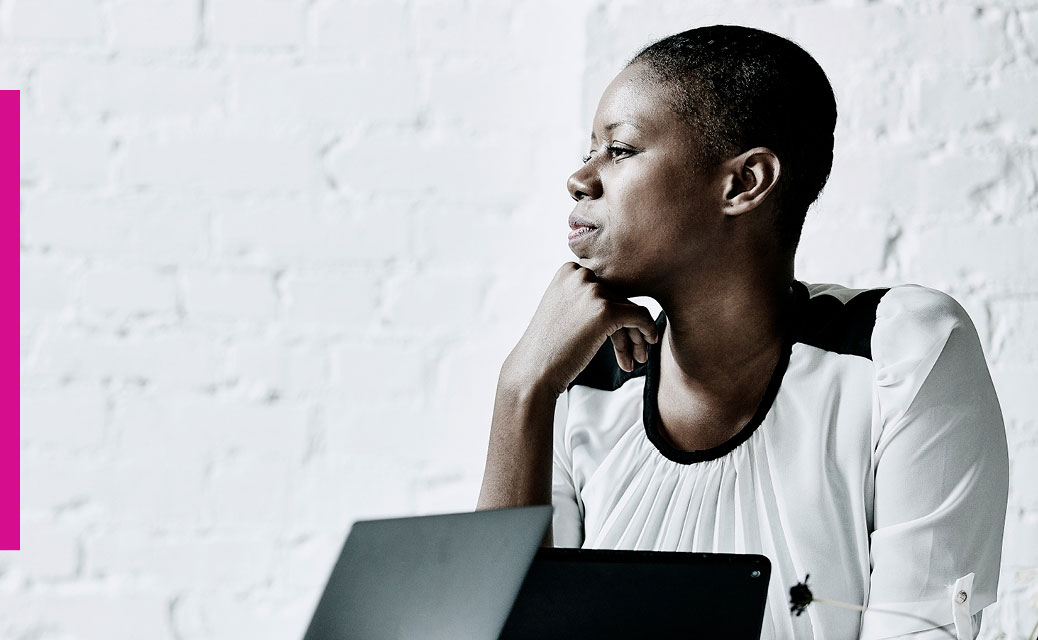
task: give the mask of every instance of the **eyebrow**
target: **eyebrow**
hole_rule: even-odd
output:
[[[627,125],[639,130],[643,130],[635,121],[628,119],[621,119],[605,126],[604,128],[607,133],[623,125]],[[598,138],[593,130],[591,136],[592,140],[596,140]]]

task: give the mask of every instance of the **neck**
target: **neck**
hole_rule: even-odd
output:
[[[781,347],[791,306],[793,273],[791,262],[785,269],[763,268],[756,272],[743,270],[738,274],[724,277],[692,278],[656,298],[669,319],[663,347],[664,367],[676,376],[670,381],[692,392],[718,398],[737,397],[745,391],[745,386],[759,384],[760,372],[774,365]]]

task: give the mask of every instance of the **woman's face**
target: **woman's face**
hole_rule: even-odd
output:
[[[585,165],[570,176],[567,187],[577,203],[570,218],[570,246],[582,265],[594,271],[597,277],[628,296],[647,295],[676,275],[706,265],[703,258],[718,251],[724,215],[720,212],[723,192],[717,170],[707,171],[698,162],[699,139],[693,128],[680,119],[671,108],[666,88],[646,72],[644,65],[634,64],[623,70],[604,91],[594,119],[590,152]]]

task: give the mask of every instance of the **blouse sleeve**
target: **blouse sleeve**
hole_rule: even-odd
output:
[[[583,509],[574,483],[572,469],[572,450],[568,443],[566,432],[569,398],[569,391],[565,391],[559,398],[556,404],[553,433],[552,504],[554,508],[553,523],[553,543],[555,547],[568,547],[579,548],[583,542]]]
[[[892,288],[880,303],[871,343],[876,370],[877,415],[874,424],[874,505],[870,541],[871,578],[868,611],[863,615],[861,639],[946,637],[934,627],[949,625],[957,638],[973,638],[979,630],[979,611],[995,602],[1008,493],[1008,453],[1003,418],[975,328],[964,310],[950,296],[924,287],[908,286]]]

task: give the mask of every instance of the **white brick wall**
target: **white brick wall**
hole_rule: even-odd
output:
[[[867,287],[913,281],[947,290],[960,300],[978,325],[1007,420],[1013,474],[999,603],[986,614],[983,638],[1024,638],[1038,618],[1038,271],[1032,255],[1038,240],[1038,9],[1032,0],[928,0],[908,3],[847,0],[705,3],[604,0],[496,2],[491,0],[0,0],[0,87],[23,90],[22,265],[23,551],[0,553],[0,639],[300,638],[347,526],[357,518],[471,509],[478,491],[498,367],[521,333],[556,266],[571,257],[562,239],[570,206],[563,181],[579,160],[598,95],[626,58],[650,39],[699,24],[730,22],[767,28],[796,39],[818,58],[834,84],[841,111],[833,179],[806,224],[798,277]]]

